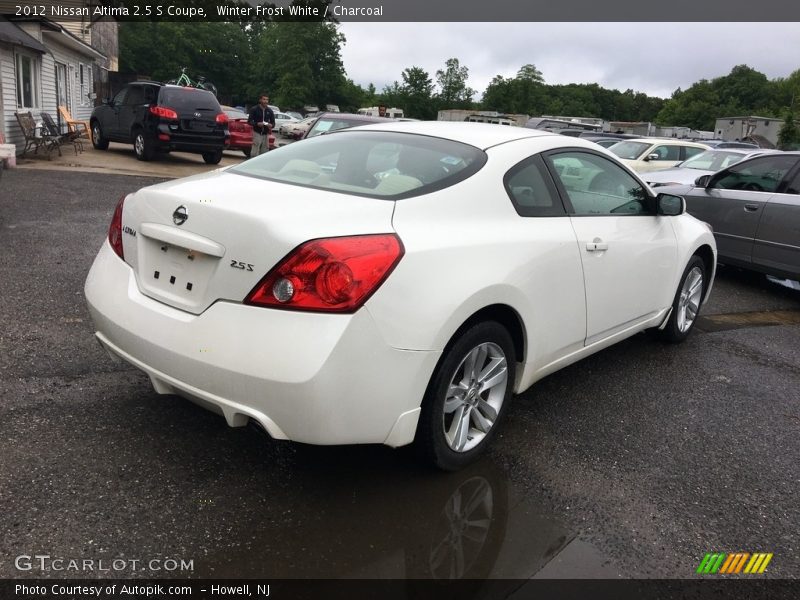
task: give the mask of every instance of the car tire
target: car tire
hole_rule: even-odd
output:
[[[153,143],[142,129],[135,131],[134,136],[134,148],[137,159],[141,161],[149,161],[153,159],[155,153],[155,149]]]
[[[109,145],[109,140],[104,137],[102,131],[99,121],[95,120],[95,121],[91,123],[92,133],[92,143],[94,148],[100,150],[104,150],[108,149]]]
[[[430,381],[422,404],[415,442],[418,453],[427,462],[445,471],[457,471],[478,459],[485,451],[495,436],[512,396],[516,362],[513,342],[507,330],[497,322],[489,321],[473,325],[452,342],[445,351]]]
[[[689,261],[682,275],[671,309],[670,315],[666,324],[658,333],[659,337],[666,341],[673,343],[679,343],[687,338],[696,324],[705,289],[707,288],[705,262],[695,254]]]
[[[214,152],[206,152],[202,153],[203,160],[208,164],[216,165],[221,161],[223,154],[223,150],[219,150]]]
[[[251,157],[252,149],[250,148],[245,148],[247,149],[242,149],[242,152],[246,158],[250,158]]]

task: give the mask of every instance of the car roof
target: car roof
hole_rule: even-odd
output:
[[[379,118],[379,123],[358,127],[357,131],[371,130],[380,131],[409,133],[444,138],[474,146],[483,149],[503,143],[520,139],[554,136],[559,135],[553,132],[514,126],[456,121],[395,121],[391,119]],[[593,143],[581,138],[569,138],[565,136],[559,136],[569,141],[570,145],[591,147]],[[344,133],[349,130],[339,130]]]

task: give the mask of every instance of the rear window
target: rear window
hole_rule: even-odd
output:
[[[220,112],[221,108],[215,96],[209,91],[188,87],[163,87],[160,92],[159,97],[159,104],[170,107],[177,110],[211,110]]]
[[[479,149],[462,143],[420,135],[393,132],[361,131],[355,129],[328,136],[322,136],[286,146],[245,162],[229,170],[234,173],[301,186],[376,198],[397,199],[420,195],[448,187],[467,178],[479,170],[486,161],[486,154]]]

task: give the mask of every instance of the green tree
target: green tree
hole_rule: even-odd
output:
[[[402,84],[400,88],[403,96],[401,100],[402,104],[396,105],[402,108],[407,116],[427,120],[437,119],[437,108],[433,98],[434,85],[428,73],[422,68],[414,66],[405,69],[402,73]]]
[[[795,122],[793,108],[789,108],[786,112],[785,120],[778,136],[778,148],[784,150],[792,150],[797,149],[800,144],[800,129]]]
[[[451,58],[446,61],[444,70],[437,70],[436,75],[437,83],[440,89],[438,96],[441,106],[445,108],[467,108],[471,107],[472,99],[476,91],[466,85],[469,71],[466,66],[461,66],[458,58]]]

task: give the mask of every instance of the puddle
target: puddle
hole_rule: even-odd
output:
[[[462,579],[529,579],[539,573],[565,550],[567,563],[586,555],[585,543],[576,554],[573,534],[534,498],[519,493],[489,459],[458,473],[438,473],[396,463],[377,468],[353,469],[357,461],[343,457],[343,449],[332,452],[343,459],[337,465],[325,458],[305,471],[301,484],[300,503],[296,488],[283,495],[280,490],[265,490],[265,501],[286,511],[281,523],[270,520],[250,523],[237,545],[223,543],[195,562],[195,576],[223,578],[371,578],[455,580]],[[313,463],[323,454],[318,450],[311,450]],[[606,568],[606,577],[616,576]]]
[[[706,332],[715,332],[740,329],[744,328],[800,324],[800,310],[778,310],[776,311],[752,312],[700,316],[696,324],[697,329]]]

